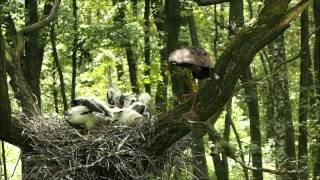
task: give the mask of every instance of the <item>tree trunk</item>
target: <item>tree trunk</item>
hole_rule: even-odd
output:
[[[315,111],[316,117],[312,123],[313,124],[312,133],[313,144],[312,146],[313,168],[313,180],[320,179],[320,133],[319,135],[320,129],[320,110],[319,106],[320,98],[320,86],[319,88],[320,80],[320,29],[319,31],[320,23],[320,0],[315,0],[313,6],[314,17],[316,33],[315,31],[314,57],[314,72],[315,76],[314,81],[316,89],[316,97],[315,104],[313,104]]]
[[[128,62],[130,79],[132,91],[133,92],[137,94],[141,93],[140,92],[140,88],[139,87],[137,77],[138,79],[138,71],[137,67],[138,59],[138,54],[136,53],[136,49],[133,48],[138,46],[138,43],[136,38],[133,39],[133,44],[130,43],[130,41],[128,41],[125,48],[126,48],[127,60]],[[138,1],[136,0],[132,0],[132,9],[133,17],[135,17],[137,22],[137,18],[136,18],[138,15],[137,5]]]
[[[123,18],[120,18],[125,15],[120,14],[124,12],[119,8],[123,8],[122,7],[118,7],[117,12],[114,17],[113,22],[114,20],[115,27],[120,28],[121,26],[121,22]],[[122,62],[118,61],[116,61],[117,80],[120,81],[122,81],[123,75],[124,77],[124,72]],[[113,6],[116,6],[118,1],[117,0],[113,0],[112,3]],[[97,19],[101,19],[100,16],[100,11],[98,11],[97,14]],[[100,20],[97,21],[100,22]]]
[[[190,11],[189,13],[190,13],[188,17],[188,21],[190,34],[192,45],[194,47],[199,47],[200,45],[197,33],[197,30],[194,17],[193,11],[192,7]]]
[[[254,83],[250,83],[252,84],[245,85],[244,89],[245,91],[245,101],[248,107],[250,124],[250,138],[251,136],[250,152],[252,156],[252,163],[253,167],[260,169],[262,168],[262,161],[261,142],[260,121],[259,111],[258,100],[258,94],[256,85]],[[253,80],[253,77],[251,72],[250,67],[248,67],[242,77],[242,83],[245,83],[244,84]],[[263,178],[263,172],[261,171],[253,171],[253,179],[258,180],[262,180]]]
[[[59,108],[58,97],[58,93],[56,79],[56,73],[55,68],[52,68],[52,72],[51,73],[53,81],[52,84],[52,92],[54,103],[54,108],[56,113],[59,114]]]
[[[43,59],[44,52],[44,48],[43,42],[41,45],[40,40],[39,31],[35,31],[28,33],[25,37],[25,57],[24,57],[22,62],[23,72],[26,80],[31,90],[36,97],[39,108],[40,110],[41,108],[41,103],[40,80],[40,76]],[[30,25],[36,22],[38,22],[38,9],[37,0],[25,0],[25,7],[26,15],[25,17],[26,25]]]
[[[215,33],[213,41],[213,45],[212,49],[213,47],[214,59],[217,60],[218,58],[218,48],[217,50],[218,44],[218,39],[219,31],[219,27],[217,23],[215,23],[214,30]],[[218,18],[217,5],[214,5],[214,22],[218,22]]]
[[[266,138],[267,139],[274,139],[275,133],[274,129],[275,125],[275,121],[274,117],[275,111],[275,104],[274,96],[275,98],[274,87],[274,83],[272,77],[270,77],[270,72],[272,69],[269,59],[267,63],[268,56],[266,53],[266,51],[260,51],[259,54],[264,71],[264,73],[267,78],[267,84],[266,97],[267,97],[264,103],[266,110],[265,121],[264,126],[265,124]],[[269,48],[269,50],[272,50],[272,48]],[[271,55],[274,52],[270,52]]]
[[[173,51],[174,49],[178,48],[178,43],[180,27],[180,4],[179,0],[166,0],[165,3],[165,10],[164,8],[165,16],[165,20],[166,26],[165,24],[166,32],[166,49],[168,54],[166,55],[166,59],[168,59],[169,53]],[[190,72],[186,73],[186,71],[181,71],[180,67],[174,66],[171,64],[169,64],[169,68],[171,77],[172,85],[172,89],[174,96],[178,99],[174,99],[180,102],[184,101],[183,96],[183,95],[187,94],[191,92],[192,92],[192,87],[190,87]]]
[[[191,151],[192,149],[193,169],[193,174],[195,177],[195,179],[205,180],[210,178],[209,177],[207,163],[206,158],[206,154],[204,141],[202,137],[199,138],[199,134],[197,131],[193,131],[195,132],[192,132],[192,144]],[[198,38],[197,30],[195,22],[193,12],[191,7],[190,13],[188,17],[188,22],[191,40],[192,40],[192,46],[195,47],[199,47],[200,45]]]
[[[139,94],[140,92],[139,87],[137,83],[137,56],[133,49],[134,48],[130,45],[128,45],[125,48],[127,59],[128,64],[129,68],[129,72],[131,87],[133,93]]]
[[[232,99],[227,103],[226,108],[226,112],[227,110],[225,117],[225,121],[224,130],[223,139],[227,142],[229,142],[230,136],[231,125],[232,117]],[[222,153],[222,163],[224,171],[224,175],[225,175],[224,179],[227,180],[229,180],[229,167],[228,158],[226,154],[224,153]]]
[[[144,34],[145,32],[144,39],[145,46],[144,49],[144,54],[146,69],[144,73],[145,74],[145,78],[150,79],[150,73],[151,69],[150,64],[151,66],[150,57],[150,47],[151,49],[150,42],[150,4],[150,0],[145,0],[145,4],[144,21]],[[145,87],[145,91],[150,94],[151,94],[151,85],[150,81],[146,81],[144,85]]]
[[[310,83],[310,79],[312,76],[310,69],[311,67],[311,62],[309,42],[309,28],[308,9],[301,13],[300,23],[301,21],[301,52],[300,75],[300,84],[299,107],[299,125],[298,148],[298,154],[299,160],[298,158],[299,179],[308,179],[308,145],[307,143],[308,139],[307,122],[309,110],[309,103],[308,98],[309,100]]]
[[[135,43],[131,44],[130,39],[124,39],[126,40],[121,40],[120,45],[123,49],[124,48],[126,54],[128,66],[129,68],[129,75],[131,86],[132,92],[137,94],[140,92],[139,87],[137,83],[137,55],[134,50],[133,47]],[[124,28],[125,23],[126,25],[125,14],[125,5],[123,0],[120,0],[119,2],[118,13],[115,17],[115,20],[119,28]],[[121,68],[120,66],[116,66],[120,73],[121,70]],[[133,9],[133,13],[136,13],[137,11]],[[133,6],[134,9],[137,6]],[[119,74],[118,72],[118,76],[119,78]],[[136,42],[136,40],[133,41]],[[134,0],[133,3],[135,2]]]
[[[72,76],[71,93],[71,101],[75,99],[76,95],[76,87],[77,69],[77,60],[78,42],[78,16],[77,11],[78,9],[77,4],[77,0],[72,0],[72,4],[73,20],[73,36],[72,53]]]
[[[276,163],[278,168],[284,168],[288,170],[296,170],[295,142],[294,141],[294,131],[291,112],[291,105],[289,95],[288,78],[287,65],[278,66],[278,69],[275,69],[279,63],[282,63],[286,61],[284,35],[279,38],[272,43],[273,53],[271,56],[272,72],[274,80],[275,100],[275,135],[276,139],[275,143],[276,151]],[[277,177],[283,179],[297,179],[297,175],[291,174],[289,175],[283,175]]]
[[[2,24],[0,21],[0,97],[1,101],[0,116],[1,117],[0,122],[1,126],[0,127],[0,132],[5,131],[9,130],[7,129],[12,129],[11,118],[11,108],[8,91],[7,76],[6,72],[5,59],[5,40],[2,34],[2,30],[1,26]]]
[[[250,123],[250,132],[251,142],[256,151],[252,150],[253,162],[253,166],[260,165],[260,167],[262,166],[261,151],[261,145],[260,141],[261,137],[259,123],[259,115],[257,95],[257,90],[255,84],[249,86],[245,86],[246,102],[248,106]],[[243,0],[230,0],[229,19],[229,26],[236,28],[229,30],[229,34],[233,36],[239,27],[243,26],[244,22],[243,7]],[[250,67],[251,66],[247,67],[243,76],[242,77],[242,82],[244,83],[252,80],[252,76]],[[262,179],[262,171],[253,171],[253,179],[259,178],[257,179]],[[248,170],[243,168],[245,179],[249,180]],[[258,133],[254,136],[253,138],[253,133]],[[260,149],[260,157],[258,153]],[[258,148],[254,146],[259,145]],[[259,165],[258,160],[261,161]],[[247,100],[251,97],[250,101]],[[243,160],[244,162],[244,157]]]
[[[159,40],[158,46],[161,47],[160,52],[160,72],[162,79],[162,83],[160,80],[157,86],[155,101],[156,109],[159,112],[165,112],[167,109],[167,88],[168,84],[167,65],[167,50],[165,45],[164,44],[166,40],[165,39],[165,26],[164,21],[165,21],[163,8],[164,8],[162,4],[163,3],[158,0],[152,0],[152,12],[155,24],[156,27],[158,32]]]
[[[59,77],[61,94],[63,102],[64,112],[67,112],[68,110],[68,105],[66,93],[64,80],[64,76],[63,74],[61,65],[59,61],[58,54],[56,47],[56,38],[55,25],[53,22],[50,29],[50,39],[52,47],[52,53],[56,69],[57,69]]]
[[[9,96],[8,92],[7,75],[6,71],[8,70],[5,61],[6,61],[5,56],[5,40],[3,35],[2,34],[2,30],[1,26],[2,24],[0,21],[0,97],[1,101],[0,116],[0,139],[6,141],[23,149],[24,148],[25,149],[29,148],[29,144],[28,146],[29,141],[27,141],[25,137],[21,136],[21,128],[14,122],[16,121],[12,121],[11,114],[11,108]]]

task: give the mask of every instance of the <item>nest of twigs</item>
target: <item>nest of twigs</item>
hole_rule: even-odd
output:
[[[29,173],[25,179],[88,179],[92,180],[97,179],[144,179],[148,177],[160,177],[163,169],[178,169],[187,168],[189,159],[180,157],[183,153],[181,151],[185,150],[185,143],[178,143],[165,153],[165,157],[152,157],[146,152],[150,136],[153,130],[151,122],[146,122],[142,125],[137,127],[113,126],[102,126],[98,129],[87,132],[82,132],[69,126],[63,118],[54,117],[46,118],[42,117],[35,120],[29,120],[25,123],[23,123],[25,131],[23,133],[31,139],[32,152],[24,154],[23,158]],[[189,140],[182,142],[190,142]]]

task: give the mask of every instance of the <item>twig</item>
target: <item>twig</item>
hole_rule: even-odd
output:
[[[233,121],[231,119],[231,126],[232,128],[238,143],[240,151],[240,156],[243,163],[244,164],[246,164],[245,161],[242,145],[239,133],[238,132]],[[244,168],[244,172],[246,175],[247,178],[248,176],[248,170],[247,172],[246,168]]]
[[[309,38],[318,31],[320,30],[320,25],[316,28],[315,29],[312,33],[311,31]]]
[[[16,163],[13,171],[11,177],[13,177],[15,173],[20,160],[21,160],[21,152],[19,156],[19,157]]]
[[[273,174],[295,174],[298,172],[294,171],[287,171],[284,169],[275,170],[271,169],[263,168],[257,168],[246,165],[245,163],[238,159],[235,148],[234,148],[228,143],[224,141],[216,130],[209,124],[205,122],[187,120],[187,122],[192,130],[202,130],[207,132],[212,138],[210,139],[216,140],[217,147],[221,147],[223,151],[225,154],[243,167],[250,170],[257,171],[261,171]],[[212,152],[210,156],[214,156],[218,154]]]
[[[7,172],[6,161],[6,157],[5,150],[4,141],[1,141],[2,147],[2,158],[3,164],[4,178],[6,180],[8,180]]]
[[[234,161],[238,163],[243,167],[250,170],[255,171],[261,171],[266,172],[271,174],[275,174],[279,175],[284,174],[297,174],[297,171],[285,171],[284,168],[282,169],[277,170],[276,168],[276,170],[264,168],[257,168],[250,166],[247,165],[241,161],[240,161],[236,158],[232,158]]]

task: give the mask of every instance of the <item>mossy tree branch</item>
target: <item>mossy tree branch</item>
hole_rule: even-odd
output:
[[[232,96],[237,83],[244,70],[249,66],[257,52],[260,50],[279,36],[289,27],[291,20],[297,17],[313,0],[303,0],[290,10],[288,10],[288,4],[291,2],[287,0],[270,1],[268,0],[264,2],[264,6],[258,17],[250,22],[241,29],[239,31],[231,41],[222,54],[215,65],[214,70],[220,77],[218,80],[213,77],[209,80],[205,81],[199,91],[195,101],[194,111],[196,115],[193,120],[201,121],[203,122],[212,119],[213,125],[222,111],[224,106]],[[191,108],[192,100],[188,100],[167,113],[160,116],[155,126],[154,137],[150,143],[149,152],[159,156],[165,150],[182,137],[192,131],[183,122],[185,121],[183,117]]]

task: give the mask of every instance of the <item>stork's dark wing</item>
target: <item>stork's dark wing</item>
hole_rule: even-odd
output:
[[[85,106],[91,111],[94,112],[96,112],[104,114],[106,116],[110,116],[110,117],[112,116],[111,112],[106,109],[103,105],[96,101],[92,99],[80,98],[81,99],[76,99],[71,102],[71,105],[72,107],[80,105]]]
[[[192,71],[192,74],[194,78],[202,80],[207,78],[210,77],[210,73],[212,69],[207,67],[201,67],[201,70],[199,71]]]

